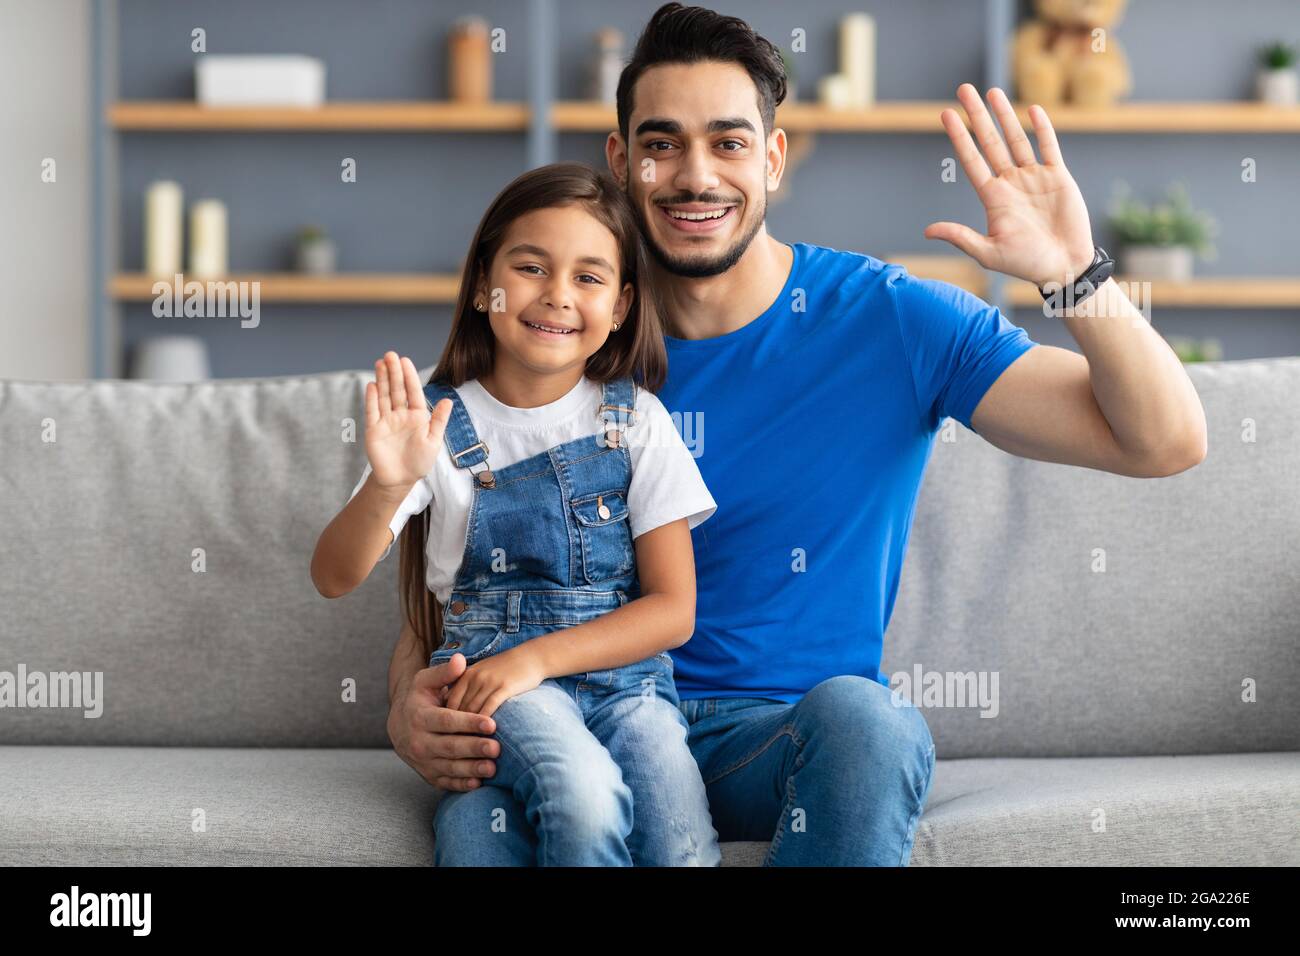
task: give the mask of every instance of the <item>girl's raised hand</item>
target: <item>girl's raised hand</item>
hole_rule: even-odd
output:
[[[442,443],[451,408],[450,399],[441,399],[430,414],[414,363],[390,350],[375,363],[376,381],[367,384],[365,394],[366,423],[365,447],[377,485],[405,492],[432,469]]]

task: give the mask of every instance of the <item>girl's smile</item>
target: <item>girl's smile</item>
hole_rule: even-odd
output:
[[[572,327],[563,325],[554,321],[534,322],[521,317],[520,322],[543,338],[557,340],[573,334],[577,330]]]

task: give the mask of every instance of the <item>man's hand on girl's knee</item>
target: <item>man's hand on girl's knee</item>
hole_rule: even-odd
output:
[[[442,691],[462,674],[466,667],[464,656],[457,654],[448,662],[419,670],[404,688],[399,687],[392,700],[388,722],[390,741],[400,757],[431,785],[446,790],[471,790],[481,785],[480,778],[489,778],[495,774],[494,757],[499,756],[499,742],[480,735],[495,732],[495,721],[477,714],[442,707]]]

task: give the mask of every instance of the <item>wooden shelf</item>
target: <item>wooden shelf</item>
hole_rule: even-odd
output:
[[[1300,308],[1300,278],[1282,277],[1208,277],[1193,279],[1187,282],[1150,281],[1150,302],[1154,310],[1173,308],[1266,309]],[[1041,295],[1031,283],[1008,279],[1004,288],[1008,303],[1013,306],[1041,309],[1044,303]],[[1132,277],[1116,276],[1118,283],[1141,281]]]
[[[328,276],[313,276],[290,273],[243,273],[230,275],[214,281],[225,282],[260,282],[259,301],[318,303],[450,304],[455,302],[460,280],[458,275],[411,273],[338,273]],[[165,279],[154,279],[141,273],[122,273],[110,279],[108,292],[111,298],[121,301],[145,301],[154,299],[153,285],[159,281],[171,283]]]
[[[1196,278],[1186,283],[1151,280],[1150,295],[1153,308],[1208,308],[1233,309],[1300,308],[1300,278],[1270,276],[1266,277],[1218,277]],[[989,298],[989,273],[968,257],[945,254],[903,254],[886,256],[884,261],[903,266],[911,275],[951,283],[985,299]],[[1044,303],[1040,293],[1031,283],[1006,277],[1003,286],[1006,303],[1011,307],[1041,309]],[[1138,281],[1132,277],[1118,275],[1114,278],[1120,283]]]
[[[336,101],[317,107],[205,107],[190,101],[120,101],[107,109],[107,121],[118,130],[184,131],[189,130],[235,130],[277,132],[322,131],[521,131],[528,127],[529,109],[525,103],[503,102],[472,104],[432,101]]]
[[[1095,110],[1065,106],[1047,107],[1054,129],[1067,132],[1157,134],[1205,133],[1218,134],[1253,133],[1300,133],[1300,108],[1286,108],[1245,101],[1203,102],[1138,102],[1125,102],[1109,109]],[[1026,105],[1016,104],[1017,115],[1026,131],[1033,129]]]
[[[522,101],[469,104],[434,101],[335,101],[316,108],[268,107],[206,107],[180,100],[119,102],[108,107],[107,120],[115,129],[167,131],[208,130],[283,132],[310,131],[523,131],[528,127],[530,110]],[[1118,133],[1300,133],[1300,108],[1271,107],[1257,102],[1126,102],[1111,108],[1094,110],[1061,105],[1047,108],[1057,132]],[[787,104],[777,110],[777,124],[789,132],[904,133],[944,133],[938,114],[945,108],[955,108],[964,119],[964,112],[955,101],[883,101],[868,109],[838,110],[807,102]],[[615,107],[598,102],[560,101],[551,106],[551,123],[557,131],[605,133],[617,127]],[[1026,105],[1016,105],[1023,128],[1033,130]]]
[[[1127,102],[1108,109],[1093,110],[1067,106],[1047,107],[1053,126],[1059,132],[1120,133],[1235,133],[1256,132],[1277,133],[1300,132],[1300,108],[1278,108],[1253,102]],[[867,109],[837,110],[811,103],[793,103],[777,108],[776,124],[789,132],[831,132],[944,133],[939,115],[944,108],[954,108],[964,120],[965,112],[956,101],[882,101]],[[617,127],[615,107],[599,103],[563,101],[552,106],[552,125],[562,131],[606,132]],[[1023,128],[1033,131],[1026,104],[1015,106]]]
[[[454,304],[459,286],[459,275],[410,273],[340,273],[329,276],[310,276],[291,273],[240,273],[213,281],[260,282],[261,301],[320,303],[373,303]],[[1276,277],[1215,277],[1194,279],[1187,283],[1152,281],[1150,295],[1154,308],[1284,309],[1300,307],[1300,278]],[[911,275],[949,282],[984,298],[988,293],[987,274],[974,263],[967,265],[955,256],[902,255],[885,260],[906,267]],[[141,273],[122,273],[109,282],[109,297],[121,301],[147,301],[154,298],[153,287],[155,280]],[[1004,289],[1008,306],[1040,309],[1044,301],[1031,283],[1007,278]],[[1132,282],[1132,277],[1116,276],[1118,282]]]
[[[934,132],[943,130],[938,114],[947,106],[958,106],[956,102],[933,101],[929,102],[883,102],[870,109],[836,110],[811,103],[785,104],[777,109],[776,124],[789,132],[822,131]],[[616,107],[597,102],[559,101],[551,107],[551,123],[556,130],[576,132],[607,132],[617,128]]]

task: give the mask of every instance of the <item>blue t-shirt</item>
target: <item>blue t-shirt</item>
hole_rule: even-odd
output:
[[[752,322],[728,334],[696,341],[666,337],[670,373],[659,397],[678,425],[718,506],[715,516],[692,530],[697,576],[696,630],[689,642],[671,651],[680,698],[763,697],[794,703],[814,685],[836,675],[860,675],[889,686],[880,669],[882,641],[893,607],[918,493],[936,433],[946,416],[970,427],[970,416],[988,388],[1008,365],[1036,344],[997,309],[957,286],[912,276],[902,267],[862,254],[795,242],[791,274],[773,304]]]

